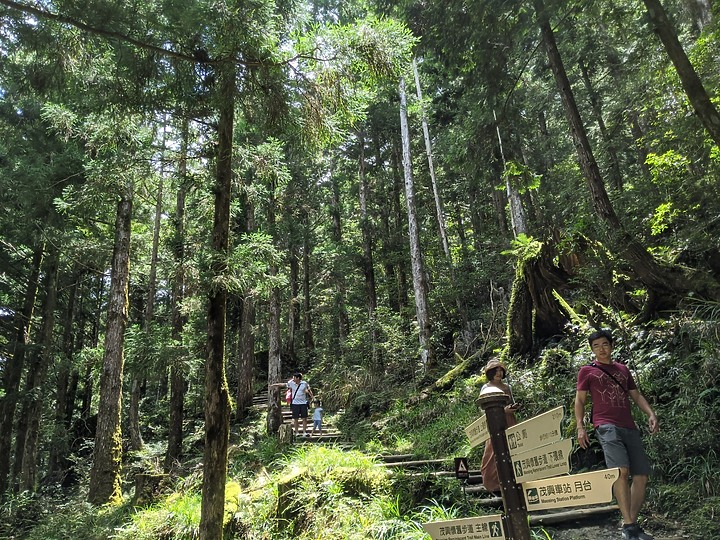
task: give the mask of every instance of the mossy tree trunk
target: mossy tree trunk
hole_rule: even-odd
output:
[[[199,534],[200,540],[222,540],[228,446],[229,442],[230,406],[229,391],[225,375],[225,343],[227,300],[227,291],[221,283],[211,289],[209,299],[207,356],[205,370],[205,437],[201,516]],[[232,149],[235,99],[236,93],[236,68],[229,63],[218,68],[221,88],[220,112],[218,126],[218,150],[216,172],[215,199],[212,244],[215,256],[213,270],[214,276],[222,276],[226,269],[226,259],[229,245],[231,184],[232,176]]]
[[[88,496],[88,501],[98,505],[118,500],[121,496],[121,480],[122,442],[121,419],[122,384],[124,358],[124,339],[128,316],[128,293],[130,262],[130,248],[131,216],[133,200],[132,193],[132,185],[128,182],[118,204],[115,228],[115,241],[112,261],[111,282],[108,301],[107,322],[102,373],[100,380],[100,390],[97,427]]]
[[[518,263],[515,279],[513,283],[508,310],[506,335],[507,339],[506,354],[510,356],[527,354],[533,347],[533,313],[532,298],[524,274],[524,265]]]

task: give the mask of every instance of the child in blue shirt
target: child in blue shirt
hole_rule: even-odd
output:
[[[312,435],[316,435],[315,434],[316,429],[319,430],[319,435],[322,435],[322,419],[323,409],[321,405],[320,401],[316,400],[313,403],[314,407],[313,416],[313,426]]]

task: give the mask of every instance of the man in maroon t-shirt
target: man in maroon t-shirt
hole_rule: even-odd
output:
[[[647,401],[638,389],[628,368],[612,360],[612,335],[605,330],[592,333],[588,339],[595,361],[579,370],[574,410],[578,429],[578,442],[585,450],[590,443],[584,424],[584,414],[586,401],[589,393],[593,404],[593,424],[598,438],[603,448],[606,463],[609,468],[620,467],[620,476],[613,486],[613,491],[623,518],[622,539],[627,540],[652,540],[652,536],[645,533],[637,523],[637,517],[644,500],[650,465],[642,444],[640,433],[633,419],[630,401],[630,397],[648,417],[649,430],[654,434],[659,428],[657,417]]]

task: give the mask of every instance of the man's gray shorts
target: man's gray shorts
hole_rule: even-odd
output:
[[[649,476],[651,469],[649,460],[644,450],[639,429],[631,429],[607,424],[598,426],[595,431],[603,449],[607,468],[621,467],[628,468],[630,475],[642,475]]]

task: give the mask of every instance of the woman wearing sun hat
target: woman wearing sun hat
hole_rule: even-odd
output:
[[[488,391],[497,390],[501,391],[510,397],[510,405],[505,406],[506,419],[508,427],[516,424],[517,420],[514,414],[520,404],[515,403],[513,398],[511,389],[509,385],[503,381],[507,375],[507,368],[500,360],[493,358],[485,365],[484,372],[488,382],[484,384],[481,390],[481,394]],[[500,493],[500,486],[493,447],[490,438],[486,442],[481,467],[483,486],[491,493]]]

